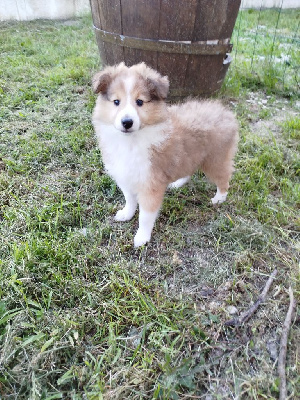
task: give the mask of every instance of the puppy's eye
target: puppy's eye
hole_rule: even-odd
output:
[[[143,104],[144,103],[143,100],[139,99],[137,99],[136,102],[137,106],[141,107]]]
[[[114,100],[114,104],[117,106],[119,106],[120,102],[120,100]]]

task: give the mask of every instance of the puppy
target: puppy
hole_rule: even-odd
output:
[[[217,187],[216,195],[212,199],[213,204],[221,203],[226,200],[229,183],[233,170],[233,158],[236,152],[238,136],[238,126],[233,113],[225,108],[217,101],[188,101],[184,104],[167,106],[165,102],[169,87],[169,79],[142,63],[129,67],[122,63],[116,66],[107,67],[93,77],[93,89],[98,96],[92,118],[95,131],[102,153],[103,160],[108,174],[115,180],[125,197],[125,207],[115,215],[115,221],[129,221],[134,215],[139,204],[139,227],[134,238],[134,247],[140,247],[150,240],[153,227],[161,206],[167,186],[177,188],[186,183],[197,169],[201,169]]]

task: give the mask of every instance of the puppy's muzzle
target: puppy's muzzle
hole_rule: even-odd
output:
[[[133,125],[133,120],[129,118],[125,118],[121,120],[121,122],[123,126],[126,130],[130,129]]]

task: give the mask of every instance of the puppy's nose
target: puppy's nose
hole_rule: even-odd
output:
[[[126,130],[131,128],[133,125],[133,120],[129,118],[124,118],[123,120],[122,118],[122,122],[121,120],[123,126]]]

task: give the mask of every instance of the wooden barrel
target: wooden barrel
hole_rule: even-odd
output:
[[[102,65],[113,65],[123,61],[129,66],[144,61],[150,66],[156,69],[163,75],[168,75],[170,80],[170,96],[174,98],[192,95],[210,95],[220,89],[231,60],[229,53],[232,48],[230,40],[240,5],[241,0],[90,0],[94,27],[101,58]]]

